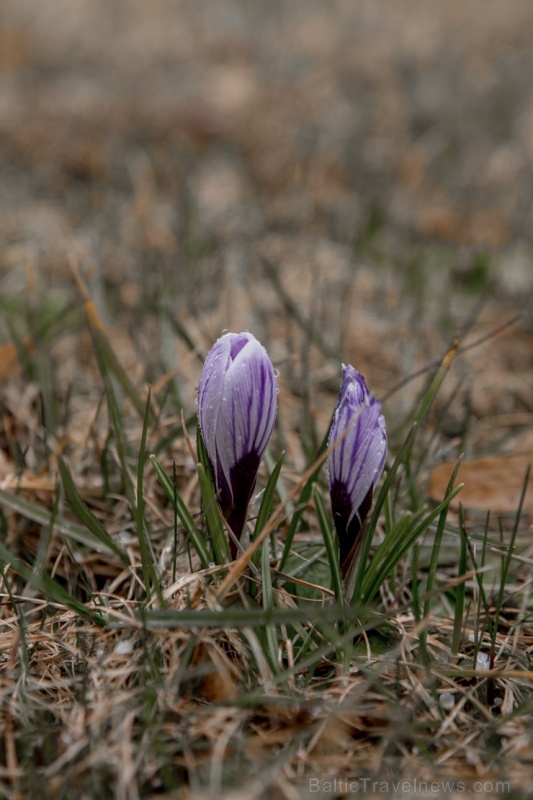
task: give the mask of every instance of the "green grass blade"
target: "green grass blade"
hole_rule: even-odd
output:
[[[425,617],[429,614],[431,603],[431,594],[433,590],[439,559],[440,548],[447,518],[448,506],[446,506],[441,513],[439,519],[435,535],[429,567],[426,588],[426,598],[424,602],[424,608],[423,613]],[[445,494],[445,499],[452,493],[461,462],[459,458],[449,480]]]
[[[282,466],[284,460],[285,452],[282,452],[268,480],[262,499],[252,537],[252,541],[258,536],[265,525],[272,511],[273,504],[273,500]]]
[[[380,492],[374,506],[368,527],[361,550],[352,599],[352,602],[358,603],[362,597],[363,585],[369,556],[373,538],[381,512],[387,496],[391,488],[397,472],[409,450],[416,428],[416,422],[411,428],[390,469],[386,477]]]
[[[423,616],[427,617],[430,612],[431,606],[431,601],[439,559],[440,549],[444,532],[448,511],[448,505],[441,512],[437,526],[430,560],[426,585],[426,595],[423,607]],[[449,480],[445,494],[445,498],[452,492],[461,462],[459,458]],[[427,627],[422,633],[420,639],[420,646],[426,653]]]
[[[466,543],[468,550],[468,554],[473,567],[478,588],[479,599],[474,617],[474,625],[475,649],[472,663],[476,664],[479,650],[482,643],[481,620],[483,619],[485,629],[489,631],[491,642],[491,653],[494,653],[495,639],[497,628],[494,617],[490,611],[490,606],[484,586],[484,579],[486,560],[486,552],[489,527],[490,514],[487,513],[485,525],[484,536],[481,558],[481,564],[478,564],[475,551],[469,537],[466,537]],[[484,617],[480,614],[483,607]]]
[[[344,601],[343,583],[340,568],[339,554],[337,536],[331,525],[330,518],[326,511],[323,499],[319,489],[315,484],[313,491],[313,495],[317,511],[317,516],[324,540],[326,551],[331,573],[332,585],[336,601],[340,606]]]
[[[334,605],[317,606],[302,603],[298,608],[262,608],[257,606],[243,607],[235,605],[228,608],[224,607],[216,610],[208,609],[186,609],[182,610],[166,609],[162,610],[144,609],[138,613],[147,628],[160,628],[165,629],[210,627],[215,628],[240,628],[244,626],[261,627],[268,625],[293,625],[299,623],[316,624],[337,622],[341,620],[354,621],[367,617],[368,613],[360,607],[349,607]],[[380,618],[377,614],[376,619]]]
[[[463,621],[466,588],[465,581],[461,580],[457,587],[454,614],[454,625],[451,649],[453,654],[457,655],[459,651],[464,621]],[[458,569],[458,577],[463,578],[467,571],[467,543],[468,539],[464,524],[464,517],[462,507],[460,505],[460,529],[461,541],[459,562]]]
[[[417,410],[414,415],[414,421],[404,442],[396,457],[375,504],[362,548],[353,596],[353,602],[358,602],[362,599],[363,583],[365,576],[366,566],[379,516],[387,495],[400,464],[408,458],[417,428],[428,412],[456,355],[458,344],[456,340],[453,345],[445,355],[435,375],[423,397]]]
[[[303,514],[312,495],[313,487],[319,476],[322,465],[322,459],[315,470],[309,477],[301,492],[296,509],[293,513],[291,523],[288,531],[282,556],[280,563],[279,570],[283,572],[290,554],[295,535],[298,529]],[[322,457],[326,450],[329,434],[329,428],[315,457],[315,462]]]
[[[134,517],[136,504],[134,488],[128,465],[128,448],[123,427],[123,418],[119,408],[112,380],[107,374],[105,377],[107,401],[112,428],[117,448],[121,469],[122,478],[124,489],[133,518]]]
[[[178,525],[177,502],[177,479],[176,464],[173,460],[173,475],[172,480],[174,493],[173,494],[172,504],[173,512],[173,537],[172,560],[172,583],[175,583],[177,571],[178,545]],[[189,558],[189,565],[192,572],[192,566]]]
[[[456,339],[450,349],[444,356],[439,367],[432,380],[427,390],[423,396],[419,406],[414,415],[414,422],[418,424],[422,422],[434,401],[437,394],[456,356],[458,347],[458,340]]]
[[[230,558],[230,550],[228,540],[225,533],[222,515],[217,501],[215,489],[213,484],[211,468],[199,426],[197,430],[197,444],[198,462],[197,466],[201,496],[208,530],[211,540],[214,560],[216,564],[226,563]]]
[[[394,569],[399,560],[398,549],[422,516],[422,514],[415,516],[410,512],[406,514],[396,521],[381,544],[377,549],[372,561],[368,562],[363,578],[362,595],[367,596],[369,586],[376,584],[372,591],[372,596],[380,587],[380,577],[385,569],[385,564],[390,567],[384,579],[390,576],[395,580]]]
[[[493,630],[492,652],[494,652],[496,633],[498,629],[500,615],[505,593],[505,589],[510,566],[513,555],[516,538],[521,520],[524,501],[528,486],[531,466],[528,466],[526,471],[512,531],[508,549],[502,564],[502,568],[499,588],[494,617]]]
[[[4,587],[10,600],[11,606],[17,617],[20,640],[21,645],[20,650],[20,659],[24,669],[29,671],[30,665],[30,660],[27,641],[26,621],[23,606],[16,599],[11,587],[11,582],[8,577],[7,572],[0,557],[0,575]]]
[[[280,473],[276,486],[276,493],[280,501],[283,502],[288,500],[289,491],[285,480],[282,474]],[[272,473],[276,466],[276,462],[267,449],[263,458],[269,475]],[[287,504],[287,511],[291,507],[290,500]],[[286,451],[282,451],[284,457]]]
[[[412,549],[412,561],[410,566],[412,579],[411,581],[412,593],[412,600],[411,604],[413,611],[414,618],[416,623],[420,623],[421,613],[420,595],[418,574],[419,554],[420,556],[418,543],[415,543]]]
[[[252,542],[259,535],[266,524],[272,512],[274,495],[277,487],[281,469],[284,459],[285,453],[282,452],[270,475],[267,485],[264,491],[252,536]],[[259,566],[259,561],[261,557],[259,549],[253,556],[252,562],[255,566]]]
[[[210,472],[208,473],[202,463],[198,463],[197,467],[198,473],[201,496],[206,519],[207,526],[212,543],[214,560],[216,564],[221,564],[226,563],[230,558],[230,553],[228,541],[225,534],[222,518],[215,494]]]
[[[136,495],[128,464],[128,447],[123,426],[123,418],[118,405],[112,379],[104,368],[103,375],[107,392],[107,399],[110,417],[120,463],[125,492],[130,509],[131,516],[136,525],[141,553],[141,561],[147,598],[149,602],[151,598],[151,582],[156,590],[160,604],[163,599],[157,574],[154,565],[154,559],[149,542],[144,530],[144,503],[142,495],[142,474],[139,479],[139,470],[144,470],[144,465],[147,429],[150,411],[149,398],[145,408],[143,424],[141,445],[137,463],[137,493],[141,487],[141,493]],[[141,507],[139,511],[139,501]]]
[[[63,458],[61,456],[58,460],[58,467],[66,499],[74,512],[83,523],[106,549],[110,550],[119,556],[124,562],[129,564],[129,560],[124,550],[112,540],[100,521],[81,498],[75,486],[74,482]]]
[[[175,504],[176,512],[200,559],[203,569],[208,568],[212,560],[210,555],[206,547],[203,536],[196,526],[183,500],[179,494],[175,489],[174,485],[155,455],[151,455],[149,458],[155,470],[162,487],[171,503]]]
[[[2,542],[0,542],[0,559],[5,565],[9,564],[11,568],[50,600],[75,612],[81,616],[101,626],[106,624],[106,619],[76,599],[61,585],[48,574],[39,569],[35,570],[18,558],[12,555]]]
[[[143,575],[148,602],[151,598],[150,584],[154,586],[160,604],[163,608],[165,604],[159,579],[153,561],[146,530],[146,524],[144,512],[144,498],[143,494],[147,431],[150,417],[150,409],[151,391],[149,388],[144,418],[138,459],[137,476],[137,499],[135,517],[140,550]]]
[[[389,542],[385,541],[378,548],[372,561],[365,573],[363,581],[362,600],[367,603],[373,598],[394,567],[428,528],[449,504],[462,488],[462,484],[454,490],[431,512],[416,525],[417,516],[407,520],[407,524],[396,526],[393,530],[394,536]]]
[[[85,546],[97,552],[110,554],[114,552],[84,526],[56,514],[52,525],[62,536]],[[0,504],[23,516],[44,526],[51,526],[52,514],[41,506],[5,491],[0,489]]]
[[[205,470],[211,475],[211,469],[208,456],[205,447],[199,425],[198,424],[196,434],[196,440],[197,448],[198,462],[203,465]]]
[[[59,508],[61,500],[61,493],[59,483],[56,486],[56,490],[50,517],[50,522],[48,526],[43,527],[35,560],[34,567],[35,571],[45,572],[48,561],[48,554],[49,548],[53,535],[55,523],[59,512]]]
[[[262,545],[262,561],[261,565],[262,581],[262,589],[263,609],[268,610],[274,608],[270,562],[270,543],[267,537]],[[270,624],[265,626],[266,643],[266,647],[269,663],[274,673],[279,673],[278,656],[278,639],[276,629],[274,625]]]

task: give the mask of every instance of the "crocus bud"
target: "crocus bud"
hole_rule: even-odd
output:
[[[373,490],[383,470],[387,449],[386,428],[380,405],[368,390],[363,376],[351,366],[343,366],[343,381],[330,432],[328,444],[332,448],[328,458],[329,485],[333,516],[339,542],[341,573],[344,580],[355,562],[363,536],[363,525],[372,505]]]
[[[200,430],[209,461],[221,510],[236,538],[240,539],[245,524],[248,505],[254,488],[260,461],[273,431],[277,405],[277,392],[275,372],[266,350],[250,332],[228,333],[219,338],[208,354],[203,367],[198,388],[198,414]],[[230,540],[230,548],[233,558],[237,553],[237,546]]]

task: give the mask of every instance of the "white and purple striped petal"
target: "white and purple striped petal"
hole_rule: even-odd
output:
[[[341,565],[348,563],[348,558],[353,551],[365,519],[371,507],[373,490],[383,470],[387,451],[387,442],[385,421],[381,411],[381,406],[369,391],[363,376],[349,365],[342,368],[344,377],[330,432],[328,444],[332,449],[328,458],[329,487],[334,521],[339,540]]]
[[[246,517],[246,511],[255,483],[258,467],[273,430],[277,405],[277,390],[274,369],[265,349],[251,333],[245,332],[239,334],[227,333],[218,340],[208,354],[202,370],[198,391],[198,413],[200,429],[210,463],[221,508],[236,536],[240,538]]]

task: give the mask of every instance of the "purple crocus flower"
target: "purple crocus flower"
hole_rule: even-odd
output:
[[[221,510],[236,538],[240,539],[246,519],[247,508],[254,488],[260,461],[273,431],[277,405],[277,392],[275,372],[266,350],[250,332],[228,333],[219,338],[208,354],[203,367],[198,388],[198,415],[201,434],[209,460]],[[230,548],[233,558],[237,553],[237,546],[230,540]]]
[[[371,507],[374,487],[383,471],[387,450],[387,442],[385,420],[381,412],[381,405],[369,391],[362,375],[349,364],[343,367],[343,381],[329,436],[328,445],[333,447],[328,458],[329,486],[334,522],[339,541],[341,572],[345,579],[357,556],[362,539],[362,527]]]

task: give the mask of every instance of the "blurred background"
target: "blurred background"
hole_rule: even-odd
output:
[[[50,392],[66,402],[72,391],[98,402],[98,376],[83,319],[83,290],[91,296],[119,357],[138,386],[168,374],[175,405],[192,411],[202,357],[224,329],[253,331],[266,345],[279,371],[289,427],[307,426],[315,439],[326,427],[340,382],[340,362],[350,362],[365,374],[377,396],[386,396],[407,376],[442,357],[457,332],[465,346],[504,325],[504,331],[460,357],[440,410],[443,434],[473,453],[530,429],[532,404],[533,308],[533,6],[529,0],[449,0],[445,3],[309,0],[305,3],[228,0],[91,0],[1,0],[0,19],[0,333],[4,363],[1,373],[8,402],[21,402],[21,374],[8,346],[13,340],[46,349]],[[424,377],[389,396],[388,414],[408,413]],[[87,405],[69,398],[71,419],[87,417]]]

